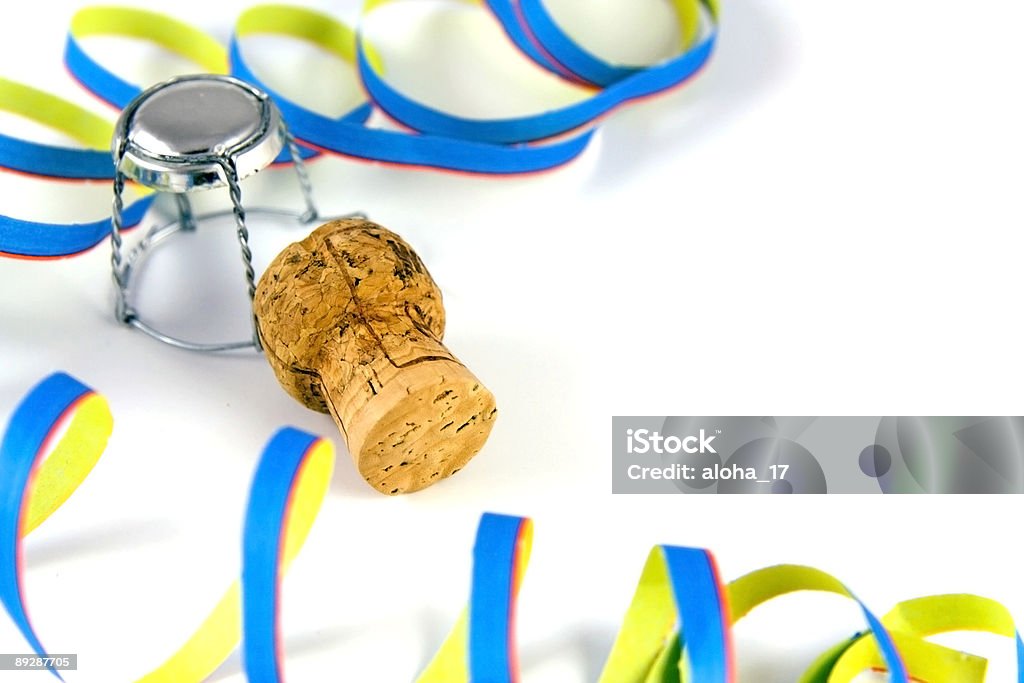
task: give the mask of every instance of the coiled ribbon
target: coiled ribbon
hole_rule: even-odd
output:
[[[650,553],[631,603],[600,678],[599,683],[735,683],[737,677],[731,626],[759,605],[797,591],[821,591],[849,597],[859,604],[869,628],[825,651],[800,679],[800,683],[848,683],[865,670],[885,670],[894,683],[916,680],[937,683],[982,683],[987,661],[931,643],[925,638],[940,633],[965,630],[990,632],[1016,639],[1019,682],[1024,683],[1024,645],[1008,611],[996,601],[972,595],[929,596],[904,602],[879,619],[839,580],[811,567],[783,565],[756,571],[723,585],[712,554],[704,549],[658,546]],[[282,680],[284,652],[277,633],[280,579],[303,545],[327,490],[335,457],[331,443],[291,427],[275,433],[263,452],[252,483],[244,527],[242,577],[227,592],[193,636],[180,649],[140,681],[202,682],[242,641],[246,674],[252,683],[275,683]],[[31,647],[42,657],[47,653],[30,622],[21,585],[22,561],[19,541],[62,505],[91,471],[105,447],[113,422],[107,401],[77,380],[59,372],[36,385],[15,410],[0,444],[0,600]],[[418,681],[422,683],[512,683],[519,680],[514,631],[515,604],[529,558],[533,529],[530,519],[486,513],[480,522],[473,554],[473,570],[469,606]],[[69,422],[56,446],[47,455],[47,446],[64,422]]]
[[[427,106],[400,92],[384,79],[382,63],[360,32],[325,14],[294,6],[272,5],[254,7],[240,15],[228,49],[200,29],[161,14],[135,8],[95,7],[80,10],[73,18],[66,45],[65,65],[82,86],[119,110],[144,89],[129,82],[91,56],[82,41],[94,36],[123,36],[152,42],[195,63],[200,70],[215,74],[230,73],[269,92],[308,157],[321,151],[376,162],[491,175],[531,173],[558,167],[577,157],[591,140],[597,120],[622,105],[679,86],[698,73],[711,57],[717,33],[717,0],[670,0],[679,24],[679,53],[661,63],[643,67],[612,64],[588,52],[559,27],[539,0],[487,0],[480,3],[489,10],[514,45],[539,67],[588,90],[590,94],[578,103],[531,116],[489,120],[465,118]],[[113,178],[113,162],[108,151],[113,129],[112,123],[56,96],[0,78],[0,109],[29,118],[74,137],[85,149],[44,145],[0,134],[0,167],[32,175],[79,180],[101,180]],[[245,61],[244,38],[261,34],[281,35],[309,42],[355,66],[368,99],[338,119],[320,115],[270,88]],[[54,258],[74,255],[97,245],[110,231],[110,219],[81,224],[40,223],[0,215],[0,255],[28,258]],[[375,106],[408,129],[409,133],[373,128],[365,125]],[[147,210],[152,197],[132,203],[125,214],[125,226],[137,225]],[[399,0],[365,0],[363,15]]]

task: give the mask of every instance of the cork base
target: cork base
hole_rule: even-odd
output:
[[[497,412],[494,397],[464,365],[446,360],[432,360],[406,368],[350,420],[350,425],[366,425],[366,431],[349,431],[347,435],[349,449],[357,467],[366,481],[384,494],[397,495],[420,490],[456,473],[479,452],[489,435]]]

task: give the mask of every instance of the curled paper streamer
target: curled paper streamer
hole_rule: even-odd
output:
[[[23,84],[0,78],[0,109],[64,133],[84,146],[84,148],[67,148],[41,144],[0,134],[0,166],[13,171],[40,176],[73,180],[112,179],[112,164],[109,148],[114,125],[106,119],[61,98]]]
[[[265,89],[275,100],[294,134],[302,142],[321,150],[368,160],[486,174],[526,173],[549,169],[564,164],[582,153],[591,136],[589,131],[573,139],[536,146],[526,144],[589,126],[622,103],[664,91],[687,81],[711,58],[718,10],[711,2],[703,12],[701,0],[672,0],[681,28],[680,55],[650,67],[622,67],[591,97],[581,103],[535,116],[491,121],[467,120],[421,105],[387,84],[380,60],[358,32],[325,14],[289,5],[268,5],[251,8],[240,15],[230,47],[231,74]],[[318,114],[282,96],[260,80],[245,61],[239,40],[255,34],[285,35],[307,41],[356,66],[369,101],[335,120]],[[76,15],[67,43],[66,58],[68,69],[87,89],[114,106],[122,107],[140,90],[91,58],[79,39],[99,33],[148,38],[219,73],[222,59],[214,40],[197,30],[155,13],[119,8],[87,8]],[[525,3],[521,12],[514,10],[512,2],[484,2],[519,48],[529,45],[526,55],[537,62],[537,47],[557,53],[586,53],[552,22],[540,3]],[[406,133],[367,128],[364,124],[374,105],[413,131]],[[364,15],[385,4],[389,0],[368,0],[363,7]],[[578,83],[582,78],[555,68],[552,72]],[[547,28],[534,34],[533,24]],[[705,29],[709,37],[697,40]]]
[[[79,181],[114,179],[114,165],[110,149],[114,126],[112,122],[64,99],[29,86],[0,78],[0,108],[63,133],[82,144],[84,149],[47,145],[0,134],[0,167],[28,175]],[[172,18],[143,11],[124,8],[106,8],[99,10],[81,10],[73,19],[71,33],[79,37],[116,34],[150,40],[195,62],[197,66],[212,73],[226,73],[227,67],[226,52],[216,40],[204,33]],[[47,259],[74,256],[90,249],[107,238],[111,230],[111,218],[81,223],[55,223],[31,221],[0,214],[0,255],[28,259]],[[103,90],[106,101],[116,101],[119,109],[142,90],[97,66],[85,86]],[[141,187],[142,198],[125,207],[122,227],[129,229],[141,223],[155,196]],[[69,41],[65,61],[72,73],[74,64],[85,70],[91,62],[87,55],[76,53],[77,42]]]
[[[672,0],[681,28],[680,54],[651,67],[614,67],[590,55],[557,26],[540,2],[525,0],[486,0],[486,4],[516,46],[542,67],[557,75],[579,82],[587,82],[587,78],[554,57],[570,55],[588,57],[575,66],[584,72],[601,67],[600,86],[592,82],[593,94],[581,102],[537,115],[493,120],[480,120],[454,116],[415,101],[389,85],[372,59],[361,37],[357,42],[359,74],[371,100],[392,118],[419,132],[498,144],[517,144],[550,138],[588,126],[604,115],[627,102],[659,93],[686,82],[708,62],[715,44],[717,11],[713,5],[707,6],[710,35],[702,38],[703,20],[701,0]],[[363,11],[398,1],[394,0],[367,0]]]
[[[117,36],[134,38],[151,42],[196,64],[202,71],[212,74],[226,74],[228,69],[226,54],[223,47],[216,39],[199,29],[166,15],[139,9],[124,7],[86,7],[73,16],[66,45],[64,58],[68,71],[88,90],[117,109],[122,109],[145,88],[122,79],[113,69],[108,69],[92,58],[79,44],[81,39],[93,36]]]
[[[84,41],[93,36],[121,36],[149,41],[195,63],[200,70],[215,74],[230,73],[264,89],[272,96],[307,157],[326,152],[377,162],[490,175],[531,173],[561,166],[580,155],[592,138],[597,120],[622,105],[684,84],[710,60],[717,33],[718,6],[714,0],[671,0],[680,29],[679,54],[655,65],[641,67],[610,64],[580,47],[551,17],[539,0],[489,0],[483,2],[515,46],[537,65],[570,82],[590,87],[591,95],[579,103],[532,116],[490,120],[465,119],[421,104],[388,84],[380,61],[361,34],[326,14],[284,4],[252,7],[240,16],[228,50],[202,30],[157,12],[127,7],[91,7],[80,10],[73,18],[64,52],[67,70],[88,90],[119,110],[144,89],[118,75],[115,65],[103,65],[88,52]],[[24,173],[77,180],[113,178],[114,167],[109,152],[112,123],[53,95],[0,78],[0,108],[57,129],[82,143],[86,149],[56,147],[0,135],[0,167]],[[260,34],[284,35],[312,43],[354,65],[369,99],[337,119],[320,115],[268,87],[244,60],[243,38]],[[30,258],[53,258],[75,255],[96,245],[111,231],[109,219],[80,224],[41,223],[0,215],[0,255]],[[375,106],[409,129],[409,133],[371,128],[366,123]],[[125,216],[126,228],[142,220],[150,200],[146,198],[130,207]],[[396,0],[366,0],[363,14]]]
[[[113,167],[109,147],[114,125],[105,119],[61,98],[0,77],[0,109],[47,126],[66,134],[84,145],[85,149],[45,145],[0,134],[0,167],[28,175],[81,181],[113,178]],[[26,220],[0,214],[0,256],[35,259],[71,256],[88,250],[106,238],[111,230],[110,218],[82,223],[51,223]],[[127,229],[134,227],[142,220],[153,198],[144,196],[125,209],[123,226]]]
[[[112,419],[106,402],[82,384],[64,374],[56,374],[41,382],[17,408],[0,444],[0,583],[0,598],[17,627],[36,653],[42,655],[45,651],[29,620],[21,589],[21,538],[37,527],[65,501],[90,472],[104,449],[112,427]],[[72,418],[67,430],[49,458],[41,460],[49,442],[66,416]]]
[[[304,543],[326,493],[333,469],[334,451],[330,442],[293,428],[284,428],[274,435],[262,453],[253,486],[246,526],[246,561],[254,550],[250,546],[265,545],[282,536],[286,541],[278,552],[267,558],[262,573],[285,573]],[[216,669],[239,644],[242,616],[242,588],[237,580],[230,587],[193,636],[161,666],[142,678],[139,683],[202,681]],[[283,503],[267,498],[267,478],[279,476],[276,491],[284,490]],[[242,585],[251,589],[257,573],[248,561],[243,569]],[[254,527],[255,520],[262,516],[276,515],[278,520],[273,527]],[[249,601],[245,600],[244,616],[248,643],[250,621],[254,618]],[[273,622],[273,614],[263,616]]]
[[[728,619],[728,601],[713,557],[707,550],[660,546],[651,551],[632,602],[600,678],[601,683],[617,681],[661,681],[670,676],[674,666],[676,675],[689,676],[691,680],[713,683],[735,683],[737,675]],[[687,643],[690,656],[685,662],[678,644],[681,640]]]
[[[251,487],[243,537],[242,582],[233,584],[193,636],[172,656],[140,680],[147,682],[199,683],[224,661],[242,638],[246,675],[254,683],[275,683],[282,679],[284,659],[277,626],[280,580],[305,541],[328,489],[335,453],[328,442],[290,427],[280,430],[264,449]],[[810,567],[782,565],[756,571],[723,585],[712,554],[705,549],[658,546],[650,554],[599,683],[735,683],[737,679],[731,625],[765,602],[799,591],[825,591],[858,600],[840,580]],[[112,431],[112,416],[105,400],[80,382],[60,372],[40,382],[13,411],[0,447],[0,599],[23,636],[40,657],[47,653],[30,622],[21,585],[20,539],[45,521],[71,495],[97,462]],[[934,683],[982,683],[986,660],[928,642],[931,635],[960,630],[984,631],[1016,639],[1019,683],[1024,683],[1024,645],[1007,609],[991,599],[969,595],[942,595],[904,601],[880,619],[859,602],[870,632],[857,634],[822,653],[800,679],[800,683],[848,683],[865,670],[885,670],[894,683],[919,680]],[[470,603],[432,661],[418,679],[419,683],[518,683],[519,669],[515,640],[515,605],[529,558],[533,529],[530,519],[486,513],[479,526],[474,551]],[[64,423],[68,426],[47,456],[48,444]]]
[[[79,381],[61,372],[41,381],[20,404],[11,417],[0,448],[0,600],[36,654],[46,657],[46,651],[28,619],[20,578],[22,571],[20,540],[63,504],[89,473],[103,451],[114,424],[106,401]],[[272,557],[272,571],[283,573],[300,550],[326,493],[334,462],[333,448],[329,442],[287,427],[274,436],[264,450],[254,487],[254,501],[250,506],[250,518],[270,504],[259,495],[266,472],[279,472],[283,462],[292,465],[296,474],[285,480],[286,505],[271,509],[279,518],[277,525],[286,530],[287,541],[281,553]],[[241,637],[242,601],[240,582],[234,582],[192,636],[162,664],[140,679],[140,683],[187,683],[205,680],[236,648]],[[67,418],[71,419],[54,450],[43,460],[49,440]],[[259,535],[246,533],[247,546]]]
[[[278,679],[280,667],[277,643],[278,587],[279,575],[285,571],[303,544],[328,488],[334,463],[334,451],[330,443],[295,429],[287,428],[277,433],[268,448],[274,456],[261,459],[252,485],[245,523],[242,585],[244,613],[244,659],[249,678],[253,683]]]
[[[364,103],[339,120],[315,113],[268,87],[248,65],[239,41],[244,37],[259,34],[284,35],[308,41],[350,63],[357,59],[356,32],[327,15],[295,7],[270,5],[251,8],[240,16],[230,48],[232,74],[267,91],[275,101],[296,137],[303,144],[319,150],[355,158],[386,163],[480,174],[507,174],[536,172],[563,165],[583,152],[591,136],[590,132],[566,141],[539,146],[489,144],[462,137],[399,132],[372,128],[361,125],[372,111],[375,101]],[[367,63],[379,64],[370,47],[366,47],[361,54]]]
[[[463,613],[435,656],[418,679],[418,683],[466,683],[470,681],[519,681],[519,668],[515,644],[515,601],[524,577],[532,546],[533,526],[531,520],[503,515],[485,514],[481,520],[474,549],[473,580],[469,606]]]
[[[142,85],[132,83],[120,77],[114,68],[109,68],[91,56],[79,41],[93,36],[121,36],[147,41],[194,63],[201,72],[212,74],[228,74],[230,70],[228,54],[223,45],[212,36],[193,26],[163,14],[135,8],[98,6],[84,8],[74,15],[66,42],[64,59],[68,72],[88,91],[117,110],[121,110],[145,89]],[[290,154],[283,149],[275,163],[290,163]],[[307,159],[317,153],[304,148],[301,155]],[[108,177],[113,177],[113,160],[108,158]],[[367,108],[360,122],[370,113]]]

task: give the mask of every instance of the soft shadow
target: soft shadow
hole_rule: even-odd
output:
[[[359,627],[344,627],[338,626],[318,629],[287,636],[282,644],[282,649],[287,659],[298,659],[305,655],[325,652],[339,646],[347,640],[381,627],[370,624],[365,624]],[[411,618],[423,636],[422,641],[427,644],[426,656],[421,660],[418,670],[422,671],[440,647],[452,626],[448,617],[437,611],[425,610],[418,610]],[[206,680],[210,683],[215,683],[238,679],[244,675],[241,648],[235,650],[225,662]]]
[[[631,104],[620,110],[601,128],[600,149],[592,183],[599,187],[617,186],[637,165],[650,165],[655,159],[667,155],[678,156],[739,116],[748,115],[753,103],[777,87],[796,62],[795,52],[791,47],[797,40],[788,38],[780,20],[762,3],[751,0],[734,0],[723,7],[720,37],[710,64],[694,81],[649,103]]]
[[[285,638],[282,645],[287,657],[297,657],[307,654],[324,651],[352,636],[357,632],[351,628],[334,627],[301,633]],[[216,669],[206,681],[213,683],[221,681],[226,681],[244,674],[242,662],[241,649],[237,648],[221,666]]]
[[[427,648],[419,663],[418,671],[422,672],[440,649],[445,640],[455,623],[449,616],[437,610],[429,610],[425,609],[419,611],[414,620],[422,637],[422,642],[427,643]]]
[[[571,653],[575,664],[575,668],[583,672],[583,680],[595,681],[599,678],[614,639],[614,633],[577,624],[572,631],[538,644],[523,648],[520,658],[521,667],[527,679],[530,670],[539,666],[546,660],[555,657],[564,659]]]
[[[34,569],[74,558],[101,556],[117,551],[132,550],[144,545],[158,544],[176,536],[176,528],[166,519],[139,520],[135,519],[121,519],[117,523],[83,529],[79,528],[58,534],[47,534],[43,537],[29,540],[31,547],[27,549],[26,554],[30,567]]]

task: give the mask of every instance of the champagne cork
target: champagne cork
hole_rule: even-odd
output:
[[[259,282],[253,305],[266,355],[285,391],[309,408],[331,414],[340,429],[359,472],[371,486],[392,496],[425,488],[459,471],[481,449],[491,430],[497,412],[493,395],[442,343],[446,319],[440,291],[416,253],[395,233],[364,219],[346,219],[327,222],[302,241],[291,245],[275,258]]]

